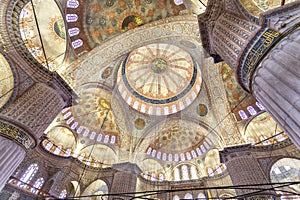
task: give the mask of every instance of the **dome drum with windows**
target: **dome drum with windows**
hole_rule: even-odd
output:
[[[143,113],[151,115],[167,115],[175,113],[182,110],[191,104],[197,96],[201,88],[202,79],[200,69],[188,52],[174,45],[170,44],[158,43],[160,44],[152,44],[141,47],[129,53],[119,69],[117,82],[119,91],[124,100],[133,108]]]

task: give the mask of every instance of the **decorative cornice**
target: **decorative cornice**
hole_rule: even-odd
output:
[[[272,10],[266,12],[261,15],[260,20],[260,31],[257,32],[248,43],[246,48],[242,51],[238,58],[238,66],[236,71],[237,79],[240,85],[248,92],[252,92],[252,77],[257,67],[274,47],[283,39],[292,32],[296,29],[300,27],[300,18],[295,16],[295,19],[290,22],[292,23],[285,23],[284,20],[288,20],[290,18],[289,13],[293,14],[297,13],[300,7],[300,3],[294,2],[282,7]],[[280,25],[280,27],[274,26],[278,22]],[[274,24],[274,20],[278,21]],[[280,20],[283,16],[283,21]]]
[[[10,123],[2,121],[0,121],[0,135],[14,141],[15,142],[27,151],[34,148],[37,142],[22,129],[20,127],[16,127],[16,126]]]

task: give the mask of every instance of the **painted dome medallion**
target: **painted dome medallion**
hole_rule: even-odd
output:
[[[188,52],[183,49],[171,44],[160,44],[152,44],[138,48],[127,55],[118,72],[118,90],[125,101],[133,108],[143,113],[151,115],[167,115],[175,113],[182,110],[191,104],[198,94],[200,90],[202,81],[200,69],[194,61]]]

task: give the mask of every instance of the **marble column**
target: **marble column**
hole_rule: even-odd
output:
[[[250,145],[242,145],[244,146],[233,147],[229,147],[220,152],[220,156],[221,162],[225,164],[226,166],[233,184],[234,186],[246,185],[242,187],[246,189],[235,189],[237,194],[239,198],[252,199],[257,199],[254,197],[261,197],[258,199],[272,199],[276,198],[276,194],[274,190],[271,185],[263,186],[255,186],[260,189],[265,189],[265,191],[259,192],[261,190],[251,189],[256,187],[251,185],[262,184],[266,184],[270,183],[268,177],[262,169],[257,159],[250,149]]]
[[[110,194],[120,194],[122,195],[117,195],[109,196],[109,199],[119,198],[122,199],[127,200],[125,199],[130,199],[136,195],[130,194],[123,194],[123,195],[120,193],[134,193],[136,190],[137,176],[142,173],[141,169],[135,164],[127,162],[128,163],[122,163],[113,165],[112,168],[116,169],[117,170],[114,175],[113,180],[110,191]]]
[[[0,191],[3,189],[10,176],[15,170],[17,168],[24,158],[26,154],[26,151],[19,145],[15,143],[15,142],[1,136],[0,137]]]
[[[300,149],[300,57],[299,49],[300,47],[299,27],[300,21],[300,0],[266,12],[261,14],[259,19],[252,16],[243,8],[239,1],[233,0],[228,0],[217,3],[216,0],[210,0],[206,12],[198,17],[200,29],[207,31],[202,31],[201,35],[203,46],[210,55],[214,57],[216,61],[224,60],[233,70],[236,74],[237,81],[246,91],[250,93],[261,103],[262,103],[268,112],[281,127],[297,147]]]
[[[255,98],[264,105],[269,113],[277,122],[286,133],[296,146],[300,149],[300,50],[300,28],[298,28],[279,42],[268,54],[264,60],[260,63],[252,77],[252,93]]]

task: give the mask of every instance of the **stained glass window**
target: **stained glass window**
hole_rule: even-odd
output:
[[[240,109],[239,114],[242,119],[248,119],[248,117],[246,113],[242,110],[241,111]]]
[[[45,145],[45,149],[49,151],[53,145],[51,142],[48,142],[46,146]]]
[[[40,177],[42,178],[37,179],[34,184],[33,187],[32,189],[31,187],[31,192],[35,194],[38,194],[39,191],[42,187],[44,183],[44,178]]]
[[[265,108],[260,102],[256,102],[256,106],[261,110],[265,110]]]
[[[53,153],[56,155],[60,154],[62,148],[63,147],[60,146],[56,147],[55,151]]]
[[[77,8],[79,6],[79,2],[76,0],[68,0],[67,3],[67,8]]]
[[[26,171],[22,176],[20,180],[20,182],[18,182],[18,186],[23,187],[25,187],[25,184],[29,183],[37,172],[38,170],[38,165],[34,163],[35,164],[32,164],[28,167]]]
[[[63,190],[62,190],[59,196],[60,199],[62,199],[66,198],[67,192],[65,189]]]
[[[67,22],[76,22],[78,20],[78,16],[75,14],[67,14],[66,17]]]
[[[257,112],[252,106],[248,106],[247,109],[252,116],[256,115],[257,113]]]
[[[192,194],[188,193],[186,195],[185,193],[184,199],[191,199],[192,200],[193,198]]]
[[[74,49],[78,48],[83,45],[83,41],[80,39],[78,39],[74,41],[73,40],[72,45]]]

